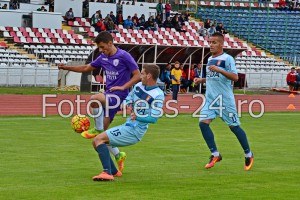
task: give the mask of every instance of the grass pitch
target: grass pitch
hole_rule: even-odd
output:
[[[136,145],[121,148],[127,155],[123,177],[117,178],[112,182],[92,182],[91,177],[101,172],[102,168],[97,155],[91,145],[91,140],[86,140],[71,130],[70,125],[70,118],[65,119],[57,116],[45,118],[37,117],[0,117],[0,159],[0,199],[6,200],[25,199],[33,200],[56,199],[64,200],[121,199],[133,200],[162,199],[264,199],[297,199],[300,194],[299,189],[300,170],[299,163],[299,146],[300,136],[299,113],[267,113],[262,118],[256,119],[244,114],[241,119],[242,125],[246,132],[255,157],[253,169],[247,172],[243,171],[244,158],[243,151],[234,135],[220,119],[215,120],[211,126],[215,134],[217,145],[223,157],[222,161],[209,170],[203,168],[210,154],[199,130],[197,118],[193,118],[189,115],[181,115],[174,119],[164,118],[160,119],[157,124],[151,125],[149,130],[141,142]],[[116,125],[125,121],[118,115],[112,125]]]

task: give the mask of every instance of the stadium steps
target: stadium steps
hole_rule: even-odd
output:
[[[36,56],[33,54],[28,53],[24,48],[19,48],[21,47],[14,45],[16,44],[9,44],[8,42],[8,47],[11,49],[18,51],[18,53],[24,55],[28,56],[28,58],[32,59],[36,59]],[[49,64],[47,63],[49,62],[44,59],[37,59],[38,63],[43,64]]]

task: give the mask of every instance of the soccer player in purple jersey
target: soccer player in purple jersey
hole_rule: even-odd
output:
[[[61,64],[57,67],[63,70],[67,70],[75,72],[89,72],[101,67],[105,71],[106,77],[106,92],[91,96],[92,103],[91,104],[91,108],[95,121],[95,127],[87,131],[84,131],[81,135],[86,138],[93,138],[104,130],[107,130],[115,115],[120,109],[120,105],[127,96],[129,92],[129,88],[131,87],[140,80],[140,72],[137,64],[131,55],[127,52],[114,46],[112,35],[108,32],[101,32],[95,39],[95,43],[102,53],[96,60],[89,64],[78,66],[66,66]],[[115,157],[120,171],[122,171],[124,166],[123,166],[126,156],[125,152],[120,152],[118,148],[114,147],[108,146],[109,150]]]

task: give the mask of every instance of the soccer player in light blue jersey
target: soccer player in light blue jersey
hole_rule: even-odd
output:
[[[243,129],[239,126],[240,122],[237,114],[235,100],[231,83],[238,80],[238,76],[233,57],[223,52],[224,36],[218,32],[212,35],[209,39],[210,50],[212,55],[208,60],[206,68],[206,78],[195,78],[194,82],[197,84],[206,82],[206,88],[205,103],[200,113],[200,122],[199,124],[203,137],[207,144],[211,152],[210,162],[204,166],[206,169],[213,167],[215,163],[221,161],[222,157],[216,146],[213,133],[210,127],[210,123],[219,115],[222,120],[228,125],[231,131],[235,134],[243,149],[245,154],[245,161],[244,170],[249,171],[253,165],[254,158],[249,146],[247,137]]]
[[[95,117],[95,127],[87,131],[82,132],[81,134],[85,139],[93,138],[100,133],[107,129],[117,113],[120,109],[118,102],[121,103],[127,96],[131,87],[140,80],[140,72],[137,64],[131,55],[127,52],[114,46],[112,35],[108,32],[101,32],[95,39],[95,43],[102,53],[99,57],[90,64],[79,66],[69,66],[59,65],[59,69],[67,70],[77,72],[89,72],[101,67],[106,72],[106,92],[97,94],[91,96],[92,103],[91,104],[91,108],[92,112]],[[115,157],[120,171],[122,171],[124,167],[124,161],[126,157],[125,152],[120,152],[118,148],[113,148],[109,146],[110,150]],[[104,108],[102,113],[102,108]]]
[[[155,123],[162,114],[162,110],[164,98],[164,93],[157,85],[157,79],[160,73],[159,67],[156,65],[144,65],[141,74],[141,82],[136,84],[133,89],[126,98],[123,105],[128,105],[132,112],[123,125],[117,126],[109,129],[96,136],[93,140],[93,145],[98,154],[104,170],[98,175],[93,177],[93,180],[97,181],[110,180],[114,180],[114,177],[118,177],[123,176],[121,172],[117,170],[112,160],[111,160],[107,146],[109,144],[115,147],[122,146],[127,146],[135,144],[142,139],[148,128],[148,123]]]

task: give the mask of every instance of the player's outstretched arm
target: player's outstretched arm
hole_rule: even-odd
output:
[[[91,64],[76,66],[67,66],[63,64],[59,64],[58,67],[58,69],[66,70],[76,72],[89,72],[94,70],[95,68],[90,65]]]

